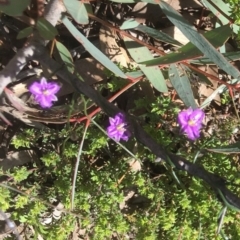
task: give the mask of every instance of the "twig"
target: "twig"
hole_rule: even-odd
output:
[[[71,195],[71,210],[75,209],[74,208],[75,189],[76,187],[77,175],[79,167],[80,159],[82,152],[83,144],[85,139],[89,124],[89,120],[88,120],[85,127],[82,138],[79,148],[75,166],[73,179]]]

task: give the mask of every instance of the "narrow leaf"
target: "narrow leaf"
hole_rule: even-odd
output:
[[[240,59],[240,51],[236,51],[238,52],[228,52],[223,54],[223,55],[227,60],[228,61],[235,61]],[[209,58],[203,57],[204,58],[194,59],[196,60],[192,60],[189,62],[193,64],[204,65],[208,64],[210,65],[214,65],[214,64]]]
[[[173,53],[168,54],[162,57],[156,58],[150,61],[144,62],[143,63],[143,64],[150,65],[158,65],[176,63],[180,62],[184,60],[184,61],[202,56],[203,54],[199,49],[190,42],[184,46]],[[220,47],[221,46],[226,42],[230,35],[232,31],[228,24],[219,28],[217,28],[204,34],[204,37],[216,48]]]
[[[157,90],[161,92],[166,92],[168,91],[163,74],[159,68],[155,66],[153,67],[148,67],[141,65],[139,65],[139,67],[146,76],[148,79]],[[143,46],[136,42],[126,37],[124,37],[124,42],[129,53],[136,63],[149,59],[153,59],[151,52],[144,46]]]
[[[75,0],[63,0],[65,6],[67,10],[71,15],[77,23],[82,24],[87,24],[89,23],[88,14],[85,4],[81,1]]]
[[[65,46],[61,43],[57,41],[56,43],[56,47],[62,60],[66,65],[69,71],[69,72],[73,73],[74,69],[73,60],[71,54]]]
[[[124,29],[123,30],[135,28],[137,30],[149,35],[150,36],[154,38],[163,42],[169,43],[173,45],[179,46],[183,45],[177,41],[173,38],[167,34],[163,32],[143,25],[140,25],[137,21],[133,19],[129,19],[124,22],[120,28],[120,29]]]
[[[177,46],[181,46],[183,45],[176,40],[167,34],[161,31],[142,25],[140,25],[135,29],[140,31],[144,33],[145,33],[154,38],[163,42],[171,44]]]
[[[222,146],[214,148],[209,148],[205,150],[207,150],[211,152],[223,153],[227,154],[236,153],[240,153],[240,142],[236,142],[236,143],[225,146]]]
[[[223,70],[230,75],[237,79],[240,79],[240,72],[225,59],[222,55],[222,54],[217,51],[202,35],[198,33],[196,29],[174,9],[168,4],[164,1],[160,1],[160,6],[165,14],[174,25],[179,28],[182,33],[202,52],[204,53],[204,55],[210,59],[215,63]]]
[[[122,30],[130,29],[135,28],[140,24],[135,20],[133,19],[129,19],[125,21],[124,21],[120,28]]]
[[[187,107],[192,107],[193,109],[197,108],[197,105],[195,101],[191,87],[190,82],[186,73],[183,68],[178,67],[178,69],[175,64],[171,64],[169,68],[169,78],[173,86],[181,99],[186,106]]]
[[[105,55],[88,40],[83,34],[78,31],[76,27],[72,24],[66,16],[63,16],[62,21],[63,23],[74,37],[80,42],[91,55],[103,65],[118,76],[122,78],[127,78],[125,74]]]
[[[139,71],[136,71],[132,72],[127,72],[126,75],[132,78],[138,78],[144,75],[143,72]]]
[[[218,218],[218,225],[217,234],[219,234],[222,228],[224,218],[227,210],[227,206],[224,206],[221,211]]]
[[[221,21],[224,25],[226,24],[230,24],[230,22],[229,20],[232,13],[232,11],[228,4],[225,3],[221,0],[212,0],[210,1],[206,0],[202,0],[203,4]],[[238,25],[234,24],[232,24],[232,26],[234,33],[238,34],[240,28]],[[221,13],[222,10],[227,16],[229,16],[229,19]]]

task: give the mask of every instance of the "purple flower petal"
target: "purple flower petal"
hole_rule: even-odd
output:
[[[52,106],[53,105],[52,102],[58,100],[57,96],[55,94],[59,91],[60,87],[57,83],[53,82],[48,83],[46,79],[47,78],[42,77],[40,80],[40,84],[39,82],[35,82],[29,87],[29,91],[34,95],[35,100],[39,103],[41,107],[46,108],[48,108]]]
[[[57,101],[58,99],[56,95],[51,95],[49,96],[45,96],[47,97],[49,101]]]
[[[124,134],[123,136],[122,134],[122,138],[124,141],[128,141],[129,137],[129,135],[128,134]]]
[[[51,95],[55,94],[60,90],[60,86],[58,84],[54,83],[49,83],[47,88],[49,95]]]
[[[43,88],[47,88],[48,85],[47,80],[47,79],[43,77],[40,79],[40,83]]]
[[[46,108],[50,108],[53,104],[52,105],[51,101],[50,101],[44,96],[40,95],[36,97],[35,96],[35,100],[39,103],[41,107]]]
[[[114,125],[116,121],[115,122],[115,118],[111,118],[111,116],[109,119],[110,125]]]
[[[200,109],[196,109],[196,111],[195,109],[191,115],[191,119],[192,119],[199,123],[202,123],[203,119],[205,115],[203,111]]]
[[[29,90],[32,94],[37,95],[39,94],[40,96],[42,93],[42,88],[40,83],[36,82],[34,82],[29,88]]]
[[[201,109],[197,109],[193,110],[194,109],[190,108],[189,109],[182,111],[178,114],[178,118],[177,120],[180,126],[182,132],[186,134],[189,139],[194,140],[195,140],[200,137],[200,131],[205,114],[204,113]]]
[[[195,139],[199,138],[200,134],[200,132],[198,128],[193,128],[189,126],[185,129],[185,132],[188,138],[192,140],[197,140]]]
[[[109,120],[110,125],[107,129],[107,132],[108,136],[118,142],[119,141],[122,139],[122,140],[126,141],[128,140],[130,135],[125,126],[126,126],[125,119],[124,115],[121,113],[119,113],[113,118],[110,117]]]

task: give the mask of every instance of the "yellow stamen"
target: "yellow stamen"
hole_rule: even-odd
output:
[[[44,90],[41,92],[45,95],[49,95],[49,91],[48,90]]]
[[[124,125],[126,124],[122,123],[118,125],[117,126],[117,130],[121,131],[125,131]]]
[[[188,125],[193,126],[195,125],[195,121],[193,120],[189,120],[188,123]]]

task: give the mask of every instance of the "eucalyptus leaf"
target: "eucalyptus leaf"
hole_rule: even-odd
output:
[[[120,29],[124,30],[129,29],[135,28],[137,30],[149,35],[150,36],[158,40],[168,43],[172,44],[173,45],[179,46],[183,45],[176,40],[167,34],[163,32],[146,26],[139,24],[136,20],[132,19],[128,19],[130,20],[126,20],[121,26]]]
[[[62,60],[66,65],[70,73],[71,71],[71,74],[74,70],[74,66],[73,61],[71,54],[65,46],[61,43],[57,41],[56,43],[56,47]]]
[[[133,72],[127,72],[126,75],[132,78],[138,78],[144,75],[142,71],[135,71]]]
[[[203,4],[225,25],[230,23],[230,18],[232,11],[228,4],[225,3],[221,0],[212,0],[210,1],[206,0],[202,0]],[[240,27],[238,25],[234,24],[232,24],[232,26],[234,33],[238,34],[239,30]],[[229,16],[229,18],[227,18],[220,12],[224,12],[225,14],[225,15]]]
[[[127,77],[112,61],[97,48],[72,24],[66,16],[64,16],[63,15],[62,20],[63,23],[70,32],[85,48],[92,56],[104,66],[114,73],[118,76],[123,78],[127,78]]]
[[[167,92],[168,90],[166,84],[165,79],[160,69],[156,66],[151,67],[147,67],[143,65],[140,64],[139,67],[146,76],[148,79],[157,90],[161,92]],[[124,42],[129,53],[136,63],[149,59],[153,59],[151,52],[144,46],[143,46],[129,38],[125,37],[124,38]]]
[[[162,10],[173,24],[180,29],[180,30],[191,42],[193,44],[207,57],[215,63],[223,70],[227,73],[235,78],[240,80],[240,72],[223,57],[222,54],[217,51],[202,35],[198,33],[195,27],[194,27],[175,10],[170,5],[163,1],[160,1],[159,4]]]
[[[143,64],[150,65],[164,65],[173,63],[177,63],[182,61],[186,61],[190,59],[196,58],[202,56],[203,54],[199,49],[190,42],[184,46],[178,49],[176,52],[165,55],[166,56],[156,58],[152,60],[150,60],[146,62],[142,62]],[[207,40],[210,43],[216,48],[221,47],[227,40],[231,34],[232,31],[229,25],[226,25],[219,28],[214,29],[204,34],[204,36]]]
[[[136,27],[136,30],[138,30],[142,32],[147,34],[152,37],[163,42],[171,44],[177,46],[182,46],[182,44],[167,34],[161,31],[142,25],[140,25]]]
[[[140,24],[135,20],[133,19],[129,19],[125,21],[124,21],[120,28],[122,30],[130,29],[135,28]]]
[[[214,148],[210,148],[206,149],[207,151],[221,153],[229,154],[234,153],[240,153],[240,142],[235,142],[237,143],[226,145],[228,146],[221,146]]]
[[[181,67],[181,65],[177,68],[176,64],[171,64],[169,68],[169,78],[174,88],[183,102],[186,106],[187,107],[191,107],[194,109],[198,107],[195,101],[188,76],[185,71],[183,67]]]
[[[67,10],[71,15],[77,23],[82,24],[88,24],[89,22],[88,16],[88,12],[86,8],[86,6],[82,1],[74,0],[63,0],[63,2]]]
[[[223,53],[223,55],[229,62],[239,60],[240,58],[240,51],[233,51],[235,52],[231,52]],[[195,64],[202,65],[206,65],[206,64],[210,65],[214,65],[214,64],[209,58],[203,57],[202,58],[194,59],[190,61],[190,63]]]

